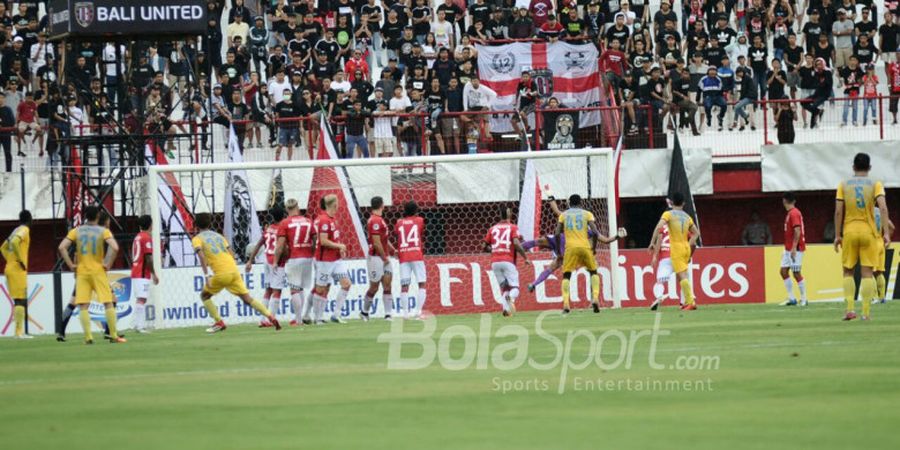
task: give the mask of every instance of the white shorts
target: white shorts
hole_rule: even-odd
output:
[[[299,290],[308,290],[312,285],[313,258],[292,258],[287,261],[284,270],[287,285],[292,289]]]
[[[671,258],[665,258],[659,261],[656,271],[656,275],[657,283],[666,284],[674,271],[673,268]]]
[[[519,276],[517,268],[512,262],[492,262],[492,270],[497,281],[497,282],[501,287],[505,285],[510,288],[519,288]]]
[[[376,283],[380,282],[385,274],[392,274],[393,270],[391,260],[384,262],[381,257],[369,255],[367,259],[367,268],[369,276],[369,283]]]
[[[411,282],[411,276],[414,275],[417,283],[422,284],[426,283],[426,273],[424,261],[414,261],[408,262],[400,263],[401,282],[401,286],[408,286]]]
[[[339,281],[340,280],[348,277],[348,269],[345,261],[341,260],[331,262],[317,261],[314,262],[315,274],[315,286],[328,286]]]
[[[800,272],[802,264],[803,256],[803,252],[797,251],[795,260],[791,260],[791,252],[786,250],[783,253],[780,268],[791,268],[791,272]]]
[[[265,263],[264,267],[264,271],[267,288],[279,290],[285,288],[285,271],[284,267],[274,266]]]
[[[134,298],[137,299],[141,298],[144,299],[148,299],[151,281],[150,279],[131,278],[131,288]]]

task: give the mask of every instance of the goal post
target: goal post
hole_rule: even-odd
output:
[[[153,218],[152,239],[154,268],[161,279],[151,294],[153,324],[159,328],[199,325],[210,323],[198,299],[203,280],[190,244],[194,215],[204,212],[213,214],[213,229],[228,238],[242,272],[250,250],[286,199],[297,199],[303,214],[312,219],[319,214],[318,201],[327,194],[337,194],[341,208],[335,217],[341,241],[348,246],[348,265],[352,287],[341,317],[357,318],[368,283],[365,227],[372,197],[382,196],[385,206],[384,218],[390,229],[401,216],[404,202],[415,200],[425,221],[426,301],[423,309],[436,313],[471,313],[500,311],[499,291],[483,241],[489,227],[499,221],[500,207],[509,207],[525,241],[556,232],[557,217],[550,207],[551,194],[564,211],[569,195],[578,194],[584,199],[584,208],[594,213],[602,234],[616,234],[615,167],[610,148],[574,150],[375,159],[288,161],[150,166],[148,177],[148,199]],[[554,261],[549,249],[535,249],[528,253],[534,267],[518,262],[521,295],[516,305],[520,311],[561,308],[560,290],[562,273],[557,272],[529,294],[525,287]],[[620,307],[618,242],[600,246],[596,253],[602,284],[601,299]],[[229,323],[251,322],[258,319],[234,297],[223,292],[214,299]],[[254,298],[262,298],[266,282],[262,257],[257,258],[244,278]],[[572,298],[574,308],[588,307],[590,282],[586,272],[573,273]],[[415,309],[415,293],[409,297],[401,292],[399,266],[395,259],[392,292],[395,299]],[[278,307],[279,317],[292,318],[289,289],[283,289]],[[379,290],[375,316],[382,315]],[[332,288],[328,312],[338,288]]]

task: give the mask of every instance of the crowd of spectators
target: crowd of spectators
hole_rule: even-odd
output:
[[[670,1],[628,0],[210,0],[207,33],[177,42],[134,42],[131,46],[87,43],[61,50],[46,40],[46,15],[40,17],[37,2],[0,2],[0,126],[15,130],[0,134],[7,170],[11,170],[14,140],[20,157],[27,152],[56,155],[59,137],[87,132],[100,133],[122,126],[159,133],[191,133],[191,127],[212,123],[235,126],[242,148],[275,147],[277,157],[295,158],[295,149],[316,142],[318,116],[334,117],[344,157],[357,157],[465,152],[467,135],[481,131],[463,111],[490,109],[493,91],[478,83],[477,44],[494,45],[516,39],[593,43],[601,51],[599,64],[633,135],[650,126],[649,117],[700,133],[703,127],[741,131],[759,126],[760,100],[803,99],[800,110],[789,104],[778,121],[801,120],[804,127],[817,127],[823,110],[837,97],[853,98],[841,103],[843,124],[864,125],[885,119],[896,125],[897,97],[888,100],[891,118],[880,117],[873,99],[880,95],[900,95],[900,65],[897,61],[900,1],[840,0],[698,0]],[[535,101],[559,104],[553,99],[537,99],[530,80],[520,84],[520,108],[532,107]],[[531,125],[526,114],[512,114],[516,131],[525,132]]]

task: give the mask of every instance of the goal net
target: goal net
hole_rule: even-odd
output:
[[[557,218],[550,203],[554,196],[560,209],[566,210],[568,196],[578,193],[584,200],[584,207],[594,214],[601,232],[606,235],[616,232],[613,171],[610,149],[566,151],[356,160],[328,160],[152,166],[149,176],[150,207],[153,214],[154,267],[160,275],[160,284],[152,289],[148,319],[158,328],[199,325],[211,322],[198,297],[205,281],[189,241],[195,232],[193,220],[197,213],[212,213],[213,230],[223,234],[231,245],[252,297],[262,299],[266,285],[263,250],[244,274],[249,253],[288,198],[296,200],[311,221],[320,213],[319,201],[324,195],[335,194],[340,202],[335,219],[341,242],[347,245],[347,265],[352,288],[339,315],[346,319],[359,317],[369,280],[366,263],[368,240],[365,232],[373,196],[384,199],[384,218],[390,229],[402,215],[404,203],[415,200],[425,224],[424,236],[426,304],[401,293],[398,261],[392,260],[394,275],[392,290],[396,302],[407,302],[409,310],[439,314],[497,312],[501,310],[500,288],[491,270],[490,254],[485,252],[484,240],[489,228],[499,221],[500,206],[510,207],[524,242],[556,232]],[[555,260],[548,249],[535,248],[528,253],[533,267],[517,261],[521,294],[516,304],[518,311],[561,308],[561,274],[559,270],[529,293],[527,287]],[[596,253],[602,284],[602,300],[619,306],[613,267],[617,258],[617,245],[600,245]],[[214,298],[226,323],[259,321],[257,313],[225,291]],[[583,270],[574,274],[571,285],[573,308],[589,307],[590,278]],[[279,318],[293,319],[289,288],[283,289],[277,311]],[[338,288],[332,285],[325,315],[331,316]],[[380,290],[372,312],[374,318],[384,315]]]

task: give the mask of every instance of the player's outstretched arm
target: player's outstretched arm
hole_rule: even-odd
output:
[[[835,231],[834,246],[835,252],[838,252],[842,244],[843,221],[844,213],[844,205],[843,200],[837,199],[835,206],[834,221]]]
[[[562,214],[562,212],[559,207],[555,197],[551,196],[549,198],[549,205],[554,214],[558,217]]]
[[[76,267],[69,254],[69,249],[72,245],[72,241],[65,237],[58,247],[58,253],[65,263],[70,270],[74,271]]]

